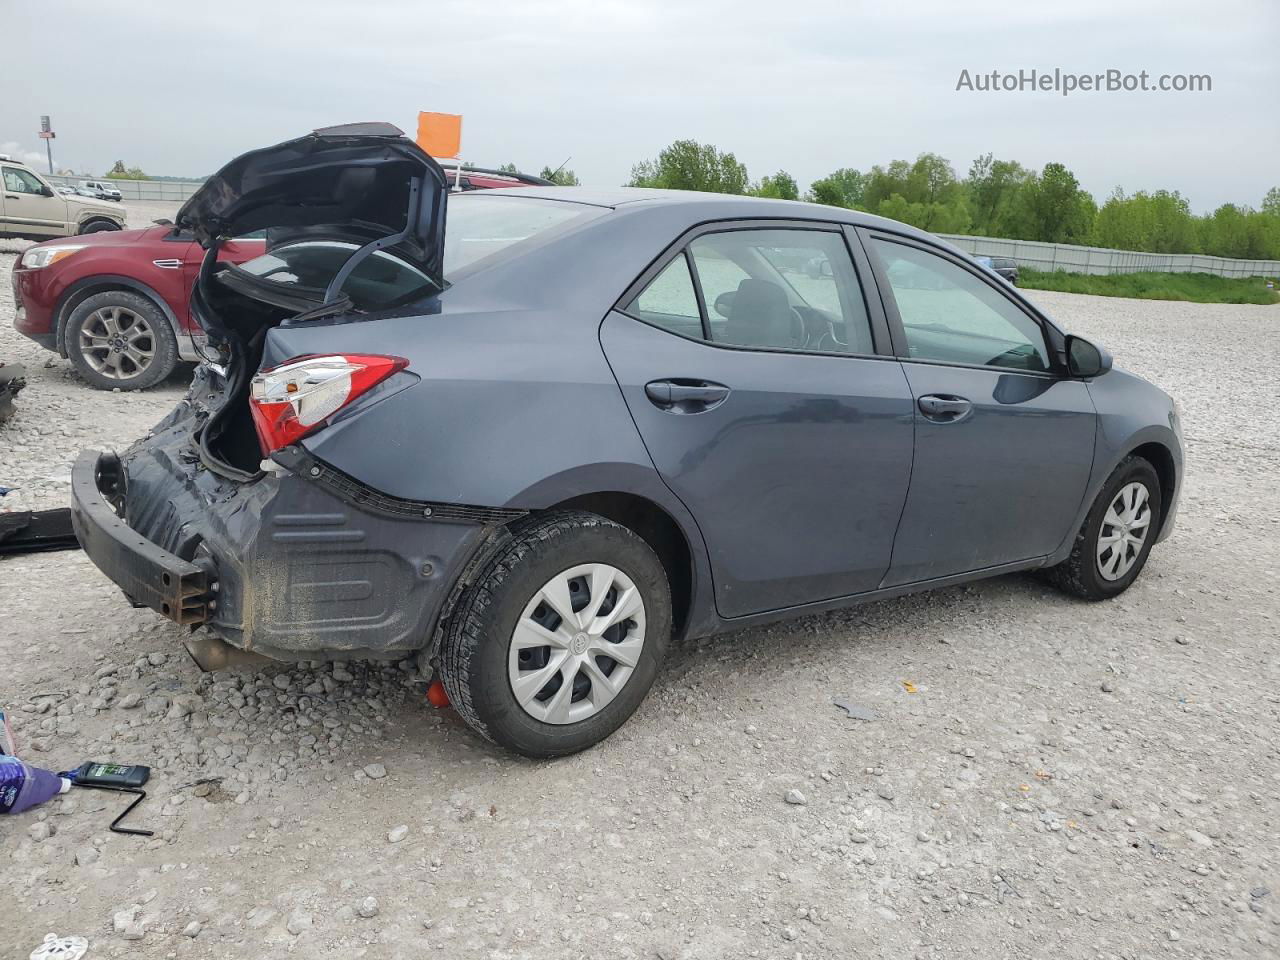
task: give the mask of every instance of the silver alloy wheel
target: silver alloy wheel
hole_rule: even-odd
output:
[[[89,315],[80,327],[79,338],[80,353],[89,367],[106,378],[123,381],[131,380],[145,373],[154,358],[156,346],[155,334],[148,319],[124,306],[101,307]]]
[[[1125,576],[1137,561],[1149,531],[1152,513],[1149,502],[1149,491],[1145,484],[1135,481],[1122,487],[1109,506],[1101,524],[1096,551],[1097,568],[1103,579],[1110,581],[1118,580]]]
[[[617,696],[633,674],[645,641],[645,605],[639,590],[627,574],[606,563],[590,563],[574,566],[552,577],[527,603],[512,634],[509,653],[509,679],[514,696],[526,713],[540,721],[553,724],[575,723],[596,714]]]

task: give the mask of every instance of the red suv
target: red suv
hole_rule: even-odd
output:
[[[167,224],[139,230],[97,233],[44,242],[28,248],[15,264],[12,277],[17,310],[14,328],[42,345],[68,358],[87,382],[100,389],[145,389],[165,379],[179,361],[200,361],[204,333],[189,312],[190,295],[204,252],[191,236]],[[445,169],[451,188],[462,191],[550,184],[548,180],[524,174],[470,167]],[[243,238],[222,244],[218,260],[239,264],[265,253],[264,240]]]
[[[144,389],[166,379],[179,361],[199,361],[203,332],[190,314],[188,303],[204,252],[191,236],[167,224],[143,229],[95,233],[40,243],[28,248],[14,264],[12,279],[16,304],[15,329],[43,346],[69,358],[83,378],[98,389]],[[218,259],[238,263],[260,256],[265,250],[264,240],[243,238],[222,244]]]

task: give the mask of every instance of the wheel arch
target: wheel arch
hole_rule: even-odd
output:
[[[109,225],[109,229],[116,230],[120,230],[124,229],[121,223],[109,216],[93,214],[86,217],[77,223],[77,235],[83,235],[90,226],[99,223],[104,223]]]
[[[1178,438],[1171,428],[1161,425],[1152,425],[1119,439],[1108,438],[1105,428],[1099,430],[1093,471],[1074,520],[1057,549],[1045,559],[1044,566],[1052,566],[1065,560],[1070,554],[1076,535],[1105,483],[1119,465],[1128,457],[1138,456],[1148,460],[1156,471],[1160,483],[1164,508],[1161,512],[1157,541],[1166,532],[1171,514],[1170,507],[1178,492],[1183,465]]]
[[[149,285],[129,277],[111,274],[101,274],[84,278],[70,285],[63,293],[54,309],[55,325],[55,342],[59,354],[64,358],[68,356],[65,335],[66,326],[71,314],[84,300],[93,295],[119,290],[139,294],[147,298],[163,313],[176,340],[181,337],[182,332],[178,319],[164,299]]]
[[[1161,498],[1165,508],[1161,512],[1158,528],[1156,532],[1157,540],[1162,532],[1169,513],[1168,506],[1177,488],[1178,481],[1177,468],[1173,454],[1169,447],[1158,441],[1148,441],[1129,451],[1125,456],[1136,456],[1147,460],[1155,469],[1161,488]]]
[[[692,546],[680,524],[668,511],[652,500],[636,494],[619,491],[603,491],[578,495],[549,506],[545,512],[561,510],[579,510],[597,514],[626,527],[644,540],[657,555],[667,574],[672,597],[672,627],[674,636],[683,636],[692,621],[695,575],[695,561]]]

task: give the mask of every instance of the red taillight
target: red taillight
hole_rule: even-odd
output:
[[[251,381],[250,410],[264,455],[294,442],[324,424],[328,418],[375,385],[408,366],[407,359],[391,356],[352,354],[298,357],[278,366],[260,371]]]

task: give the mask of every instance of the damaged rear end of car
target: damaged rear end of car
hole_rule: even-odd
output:
[[[426,313],[444,286],[442,263],[447,183],[437,163],[389,124],[366,124],[328,129],[239,157],[208,181],[177,215],[206,250],[191,307],[209,335],[210,357],[197,370],[188,394],[150,434],[119,455],[85,450],[73,469],[73,522],[84,550],[136,606],[147,606],[183,626],[207,626],[214,635],[187,644],[202,667],[217,669],[253,653],[275,658],[399,657],[421,647],[452,586],[494,531],[522,511],[420,501],[383,494],[311,455],[300,441],[312,434],[356,417],[419,381],[406,359],[391,353],[330,347],[348,325],[362,324],[406,307]],[[265,230],[268,253],[240,268],[218,262],[223,240]]]

